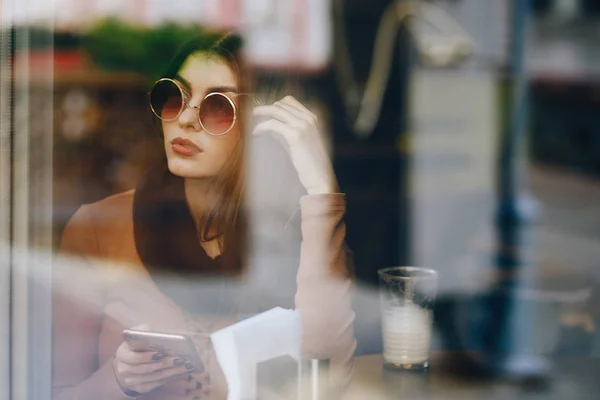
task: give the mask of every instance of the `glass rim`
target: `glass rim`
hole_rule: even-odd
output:
[[[437,279],[439,275],[437,271],[430,268],[411,266],[397,266],[393,267],[388,267],[377,270],[378,276],[399,280],[406,280],[427,279],[431,279],[435,278]],[[403,270],[409,272],[417,271],[424,273],[424,275],[418,276],[401,276],[390,274],[390,272],[395,271],[400,271]]]

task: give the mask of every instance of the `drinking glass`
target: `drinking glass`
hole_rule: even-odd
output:
[[[433,307],[437,291],[437,283],[438,275],[436,271],[429,269],[414,267],[393,267],[379,270],[382,326],[384,365],[386,369],[401,370],[422,370],[428,367],[432,331],[433,313]]]

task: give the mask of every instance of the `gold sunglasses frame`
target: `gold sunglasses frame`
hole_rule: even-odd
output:
[[[163,121],[171,122],[177,120],[180,116],[184,109],[189,108],[196,110],[198,120],[202,129],[210,135],[215,136],[223,136],[232,130],[237,121],[238,110],[235,102],[230,97],[223,93],[219,92],[213,92],[206,94],[198,106],[193,105],[188,103],[187,98],[188,96],[181,86],[176,80],[169,78],[161,78],[155,82],[150,90],[147,94],[150,107],[154,115],[158,118]],[[212,96],[222,96],[229,102],[233,109],[234,114],[233,116],[233,120],[230,126],[225,132],[217,133],[210,132],[204,125],[200,117],[200,111],[203,101]],[[152,91],[158,83],[166,81],[173,83],[177,87],[180,92],[182,100],[182,104],[176,116],[172,118],[164,118],[159,115],[152,105],[151,96]]]

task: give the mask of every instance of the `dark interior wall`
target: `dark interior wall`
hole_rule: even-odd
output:
[[[408,154],[401,151],[400,143],[407,143],[407,89],[410,53],[410,43],[406,30],[402,27],[397,34],[391,74],[385,92],[381,114],[373,132],[368,138],[359,138],[353,130],[350,120],[356,116],[348,116],[342,100],[344,92],[338,87],[335,68],[324,77],[321,85],[329,90],[323,90],[326,95],[325,103],[330,106],[334,140],[334,166],[342,189],[347,194],[348,210],[346,219],[347,227],[347,242],[355,254],[356,274],[359,281],[373,284],[377,282],[376,270],[384,267],[410,263],[409,249]],[[376,33],[383,13],[392,1],[388,0],[351,0],[346,2],[344,15],[347,41],[356,81],[362,86],[366,81],[370,70]]]

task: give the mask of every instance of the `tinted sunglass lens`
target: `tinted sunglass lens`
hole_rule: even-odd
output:
[[[182,107],[183,101],[181,92],[175,83],[167,80],[156,82],[150,93],[150,103],[155,114],[160,118],[170,120],[177,117]]]
[[[210,95],[203,100],[200,110],[200,119],[205,130],[209,133],[216,135],[222,134],[228,131],[234,123],[235,113],[233,106],[226,96],[218,93]]]

